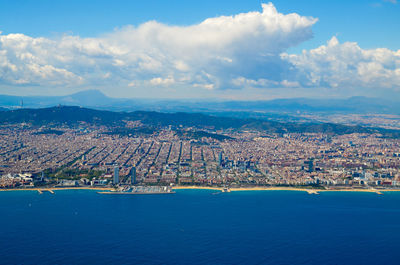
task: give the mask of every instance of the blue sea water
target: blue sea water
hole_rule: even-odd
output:
[[[400,264],[400,193],[390,192],[380,195],[369,193],[336,192],[310,195],[303,192],[283,191],[259,191],[220,193],[204,190],[180,190],[176,194],[160,195],[102,195],[92,191],[57,191],[54,195],[49,193],[39,194],[33,191],[0,192],[0,264],[7,264]]]

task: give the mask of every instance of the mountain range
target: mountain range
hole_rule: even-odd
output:
[[[214,132],[220,129],[227,129],[243,131],[248,130],[253,130],[265,133],[276,133],[280,134],[287,133],[318,133],[331,134],[370,133],[379,133],[386,137],[400,137],[400,131],[377,128],[371,128],[359,126],[352,126],[329,123],[303,123],[281,122],[250,118],[244,118],[222,117],[202,114],[200,113],[165,113],[149,111],[119,112],[91,109],[80,107],[64,106],[46,108],[32,109],[26,108],[22,109],[3,111],[0,112],[0,124],[7,125],[5,124],[27,123],[37,126],[46,126],[61,125],[65,126],[98,125],[106,126],[114,130],[125,131],[126,125],[128,121],[139,121],[142,126],[143,131],[153,132],[154,130],[167,127],[171,127],[178,130],[189,128]]]
[[[88,90],[65,96],[20,96],[0,95],[0,110],[11,109],[15,109],[23,107],[32,108],[42,108],[60,105],[71,106],[78,106],[102,110],[123,111],[136,111],[140,110],[145,111],[180,112],[197,112],[218,114],[219,113],[271,113],[281,115],[289,115],[301,113],[327,113],[331,114],[335,113],[346,114],[400,114],[400,106],[399,102],[376,98],[358,97],[353,97],[345,99],[319,99],[299,98],[249,101],[193,100],[172,100],[132,99],[112,98],[105,95],[100,90]]]

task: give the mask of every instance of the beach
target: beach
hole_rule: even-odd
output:
[[[202,186],[173,186],[171,190],[208,190],[226,192],[254,191],[297,191],[306,192],[309,194],[318,194],[322,192],[367,192],[381,194],[384,192],[399,192],[400,189],[364,189],[358,188],[324,189],[309,189],[305,188],[283,187],[250,187],[230,188],[224,187]],[[104,191],[108,191],[113,188],[107,187],[57,187],[35,188],[33,187],[31,188],[0,189],[0,191],[36,191],[40,193],[45,192],[51,192],[63,190],[87,190]]]
[[[310,194],[318,194],[321,192],[365,192],[376,193],[380,194],[383,192],[399,192],[400,189],[363,189],[357,188],[353,189],[349,188],[337,189],[312,189],[302,188],[280,187],[252,187],[230,188],[217,187],[197,186],[176,186],[171,188],[175,190],[187,189],[210,190],[215,190],[231,192],[242,191],[299,191],[306,192]]]
[[[36,191],[40,193],[41,192],[46,191],[50,191],[69,190],[98,190],[102,191],[111,190],[111,188],[99,187],[53,187],[55,188],[49,187],[45,187],[47,188],[26,188],[4,189],[0,189],[0,191]]]

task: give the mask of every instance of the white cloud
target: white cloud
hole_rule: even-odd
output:
[[[309,51],[304,51],[299,55],[282,54],[282,58],[293,64],[298,72],[294,79],[300,80],[302,86],[311,87],[372,88],[377,89],[381,88],[398,90],[400,82],[400,50],[396,52],[385,48],[371,49],[366,50],[359,47],[357,43],[351,42],[340,43],[335,36],[326,43],[328,44]]]
[[[284,80],[280,82],[280,84],[281,86],[291,88],[296,87],[300,87],[300,86],[299,82],[295,81],[292,81]]]
[[[50,85],[57,85],[66,83],[79,84],[83,79],[78,75],[63,67],[59,67],[53,64],[54,58],[58,56],[56,52],[57,50],[57,42],[42,38],[33,38],[20,34],[11,34],[7,35],[0,35],[0,80],[6,83],[15,84],[39,84],[44,83]]]
[[[161,85],[165,86],[166,85],[171,85],[175,83],[175,81],[173,77],[164,78],[158,77],[156,78],[154,78],[150,80],[150,84],[157,86]]]
[[[251,79],[248,79],[244,77],[239,77],[232,80],[232,84],[237,87],[275,87],[279,85],[279,82],[271,80],[265,79],[259,79],[255,80]]]
[[[384,48],[364,50],[356,43],[350,42],[340,43],[335,36],[326,45],[298,54],[286,54],[287,49],[312,38],[312,27],[318,19],[297,15],[278,13],[273,4],[262,4],[262,12],[251,12],[230,16],[223,16],[207,19],[198,24],[190,26],[171,26],[152,21],[142,24],[137,27],[129,26],[95,38],[85,38],[67,35],[54,39],[42,38],[34,38],[21,34],[0,35],[0,84],[11,86],[21,85],[62,89],[73,87],[122,88],[129,90],[156,91],[156,89],[177,88],[176,91],[188,90],[188,95],[196,95],[195,91],[216,91],[226,89],[253,89],[266,88],[293,89],[322,87],[327,88],[382,88],[394,90],[398,89],[400,82],[400,51],[392,51]]]
[[[285,50],[311,38],[312,34],[311,27],[318,19],[292,14],[285,15],[278,12],[272,3],[262,5],[262,12],[254,12],[244,13],[233,16],[223,16],[207,19],[198,24],[190,26],[171,26],[152,21],[143,24],[137,27],[128,26],[96,38],[84,38],[66,35],[56,39],[34,38],[21,34],[0,35],[0,83],[51,86],[55,85],[66,86],[106,86],[115,85],[128,87],[141,85],[146,86],[172,86],[177,84],[208,89],[217,89],[235,87],[235,82],[230,81],[241,77],[251,80],[271,80],[278,83],[282,81],[277,71],[288,68],[278,55]]]

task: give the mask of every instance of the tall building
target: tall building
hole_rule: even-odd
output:
[[[308,162],[308,172],[310,173],[314,172],[315,168],[314,167],[314,160],[312,159],[311,158]]]
[[[219,161],[218,161],[220,166],[222,166],[223,161],[222,154],[222,150],[219,154]]]
[[[119,183],[119,166],[114,166],[114,175],[113,184],[115,185]]]
[[[131,177],[131,185],[134,185],[136,182],[136,167],[135,166],[133,167],[132,168],[130,173]]]

